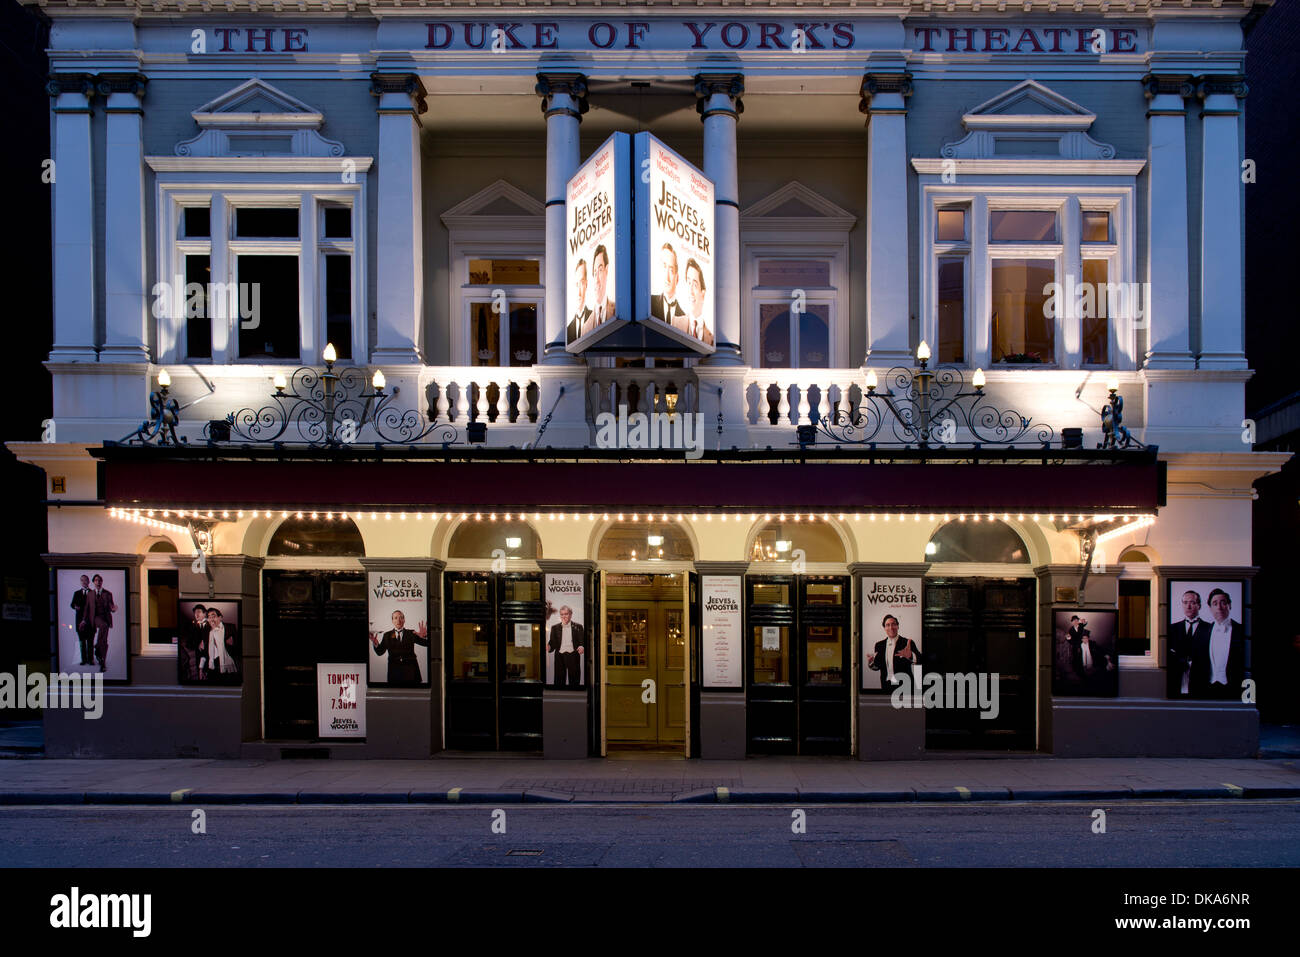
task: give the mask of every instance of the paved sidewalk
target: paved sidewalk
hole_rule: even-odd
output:
[[[661,758],[549,761],[534,757],[438,757],[420,761],[277,760],[273,761],[161,759],[154,760],[16,759],[0,761],[0,804],[274,804],[351,803],[687,802],[704,803],[1094,800],[1300,797],[1300,759],[1064,759],[1045,756],[939,759],[899,762],[863,762],[846,758],[752,758],[742,761],[707,761]]]

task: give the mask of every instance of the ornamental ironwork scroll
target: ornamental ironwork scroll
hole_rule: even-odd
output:
[[[960,429],[970,436],[966,444],[1049,447],[1055,436],[1053,427],[1035,422],[1015,410],[994,407],[980,382],[969,388],[962,370],[947,367],[929,371],[924,361],[919,369],[893,367],[884,376],[883,388],[873,383],[870,375],[857,404],[848,403],[846,394],[833,414],[818,421],[815,430],[837,444],[896,445],[928,448],[954,446]]]
[[[364,369],[349,367],[337,373],[328,361],[324,373],[308,366],[297,369],[286,379],[277,376],[270,403],[258,408],[245,407],[226,416],[231,441],[304,444],[310,447],[338,448],[360,441],[361,428],[368,426],[383,444],[411,445],[427,441],[447,446],[456,442],[460,434],[452,424],[428,422],[419,410],[394,406],[400,388],[385,389],[377,382],[371,392]],[[215,441],[210,424],[204,430],[209,442]]]

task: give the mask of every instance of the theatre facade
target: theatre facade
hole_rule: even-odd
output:
[[[776,753],[894,759],[953,749],[1081,755],[1251,755],[1259,744],[1250,655],[1252,486],[1288,456],[1254,451],[1242,404],[1250,367],[1243,350],[1244,42],[1250,3],[829,1],[821,4],[340,2],[47,2],[51,73],[54,415],[41,439],[7,446],[47,474],[53,672],[105,676],[103,717],[45,713],[48,755],[422,758],[449,751],[523,751],[560,759],[652,750],[705,759]]]

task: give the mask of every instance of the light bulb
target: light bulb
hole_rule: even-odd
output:
[[[372,386],[377,391],[382,391],[386,385],[386,379],[382,370],[377,369],[374,373],[372,379]]]
[[[287,385],[287,381],[285,375],[282,373],[276,373],[273,378],[274,388],[278,391],[283,391]]]
[[[866,374],[866,386],[869,391],[878,387],[878,380],[877,375],[873,369],[869,369]]]
[[[332,363],[337,361],[337,353],[333,343],[327,343],[327,344],[323,352],[323,358],[326,363]]]
[[[985,385],[986,382],[985,375],[982,368],[977,368],[972,377],[972,384],[977,389],[982,389]]]
[[[157,379],[160,388],[168,388],[171,384],[171,378],[169,372],[164,368],[159,371]]]
[[[926,342],[922,340],[919,345],[916,354],[918,361],[925,362],[931,358],[931,352],[930,348]]]

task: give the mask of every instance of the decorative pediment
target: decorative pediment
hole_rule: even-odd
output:
[[[201,130],[198,136],[177,144],[175,151],[178,156],[209,157],[256,157],[279,156],[331,157],[344,155],[344,145],[321,136],[319,130],[325,120],[321,112],[258,78],[252,78],[190,113]]]
[[[440,219],[449,229],[482,225],[484,217],[489,217],[494,225],[507,228],[513,227],[536,226],[545,213],[544,204],[503,179],[497,181],[444,212]]]
[[[1096,114],[1032,79],[1027,79],[985,102],[963,115],[962,122],[968,133],[964,138],[947,144],[941,149],[944,158],[978,159],[1029,158],[1114,159],[1115,147],[1092,139],[1087,133],[1096,118]]]
[[[857,217],[797,181],[792,181],[741,212],[741,226],[746,229],[779,227],[794,230],[851,230],[855,224]]]

